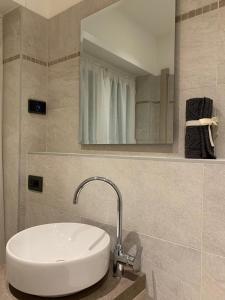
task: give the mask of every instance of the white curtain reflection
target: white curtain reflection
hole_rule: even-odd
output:
[[[82,57],[81,66],[81,94],[80,133],[81,143],[86,144],[120,144],[135,143],[135,79],[111,67],[107,66],[102,62],[97,61],[91,57],[87,56]]]

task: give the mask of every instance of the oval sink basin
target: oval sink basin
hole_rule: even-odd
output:
[[[20,232],[11,238],[7,243],[6,250],[7,280],[13,287],[25,293],[46,297],[51,296],[62,296],[75,293],[89,287],[97,282],[104,277],[109,267],[110,247],[110,237],[104,230],[90,225],[75,223],[57,223],[55,224],[49,224],[33,227]]]

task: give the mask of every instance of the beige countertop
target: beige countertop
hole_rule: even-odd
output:
[[[70,296],[64,297],[59,297],[54,299],[61,300],[59,299],[68,300],[95,300],[99,299],[104,300],[129,300],[133,299],[143,292],[145,288],[145,275],[142,273],[135,274],[129,270],[125,270],[124,275],[121,279],[113,277],[111,271],[99,282],[95,285],[85,290]],[[14,299],[22,300],[39,300],[43,299],[47,300],[49,299],[51,300],[55,298],[44,298],[25,294],[15,289],[6,282],[5,270],[5,266],[0,266],[0,300],[16,300]]]

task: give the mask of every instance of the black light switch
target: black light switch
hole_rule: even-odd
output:
[[[30,113],[41,114],[46,115],[46,102],[37,100],[29,99],[28,102],[28,112]]]
[[[30,175],[28,177],[28,189],[31,190],[41,192],[43,191],[43,177],[36,176]]]

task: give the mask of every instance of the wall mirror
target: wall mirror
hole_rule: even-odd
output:
[[[175,37],[175,0],[122,0],[82,20],[81,25],[81,61],[80,70],[81,74],[80,87],[80,144],[173,144],[174,94],[174,59]]]

